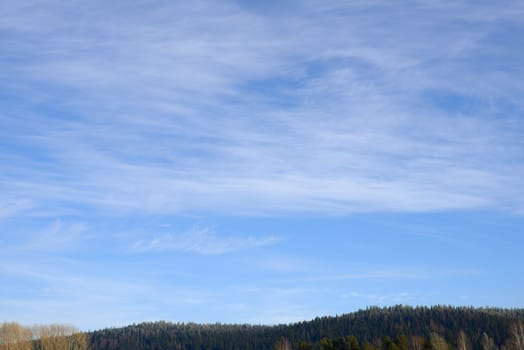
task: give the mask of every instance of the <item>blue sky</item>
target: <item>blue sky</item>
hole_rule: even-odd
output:
[[[190,1],[112,1],[2,0],[0,8],[0,319],[25,323],[70,322],[85,330],[152,320],[275,324],[349,312],[371,305],[458,305],[524,307],[524,78],[524,4],[520,1]]]

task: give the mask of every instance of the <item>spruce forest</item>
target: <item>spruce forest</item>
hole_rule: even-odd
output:
[[[151,322],[136,324],[121,328],[111,328],[85,333],[78,332],[75,327],[58,325],[26,327],[13,323],[2,323],[0,330],[0,350],[115,350],[119,349],[136,350],[322,350],[524,350],[524,309],[509,309],[436,306],[432,307],[418,307],[397,306],[385,308],[372,307],[352,313],[331,317],[322,317],[294,324],[269,326],[257,325],[240,325]]]

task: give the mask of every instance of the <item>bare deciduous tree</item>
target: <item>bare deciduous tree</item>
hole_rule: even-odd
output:
[[[441,335],[436,333],[432,333],[430,337],[431,347],[432,345],[432,350],[449,350],[449,347],[445,339]]]
[[[457,340],[457,350],[467,350],[471,347],[469,347],[469,342],[467,337],[463,330],[460,330]]]
[[[78,329],[71,325],[52,324],[52,325],[37,326],[40,342],[41,350],[83,350],[87,349],[87,339],[85,334],[80,333]]]
[[[424,350],[425,338],[422,336],[412,336],[410,339],[410,348],[413,350]]]
[[[510,333],[511,333],[512,342],[516,350],[524,350],[524,322],[520,321],[512,325]]]
[[[0,350],[31,350],[32,345],[31,343],[32,337],[32,333],[30,327],[26,327],[14,322],[9,323],[3,323],[0,327]]]
[[[483,333],[482,338],[482,346],[483,350],[498,350],[498,348],[495,343],[494,340],[485,333]]]
[[[511,325],[509,331],[510,337],[507,341],[503,348],[505,350],[524,350],[524,322],[518,321]]]
[[[287,339],[284,338],[280,340],[275,344],[275,350],[290,350],[292,349],[290,341]]]
[[[87,336],[71,325],[62,325],[58,324],[48,325],[39,325],[31,327],[26,327],[14,322],[12,323],[2,323],[0,326],[0,350],[88,350],[88,345]]]

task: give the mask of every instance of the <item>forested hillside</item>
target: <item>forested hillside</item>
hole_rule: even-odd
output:
[[[332,350],[446,350],[450,349],[469,350],[524,350],[524,309],[508,309],[457,307],[413,307],[398,306],[386,308],[374,307],[341,316],[317,318],[311,321],[287,325],[267,326],[208,324],[207,325],[160,322],[138,324],[122,328],[106,329],[90,333],[91,350],[141,349],[162,350],[168,349],[201,350],[267,350],[271,349],[286,350],[290,349],[309,350],[313,349]]]

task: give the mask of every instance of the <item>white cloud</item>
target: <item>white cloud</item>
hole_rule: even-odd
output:
[[[489,4],[473,6],[461,2],[415,3],[410,6],[387,2],[305,3],[284,11],[280,16],[267,16],[234,3],[194,2],[189,5],[171,3],[155,6],[68,3],[49,1],[21,6],[17,1],[5,1],[0,28],[10,34],[2,48],[14,58],[3,62],[1,88],[25,103],[5,103],[1,117],[7,126],[0,134],[18,157],[10,156],[0,180],[0,188],[31,199],[36,210],[69,208],[74,204],[87,205],[108,213],[129,212],[167,213],[200,212],[251,214],[305,212],[345,214],[362,211],[395,211],[408,212],[494,208],[517,212],[522,209],[524,168],[521,161],[523,124],[521,120],[523,85],[516,77],[522,74],[519,51],[492,38],[505,28],[498,23],[520,26],[521,3],[511,1],[505,7]],[[473,105],[459,110],[445,105],[464,99]],[[484,57],[493,57],[504,64],[491,68]],[[445,96],[442,104],[432,96],[439,93]]]
[[[183,234],[167,234],[154,239],[145,241],[141,240],[135,243],[132,247],[132,251],[137,252],[142,252],[175,251],[188,252],[206,255],[220,255],[233,252],[272,245],[276,244],[281,240],[277,237],[271,236],[261,238],[250,236],[220,236],[211,231],[207,228],[195,228]]]

